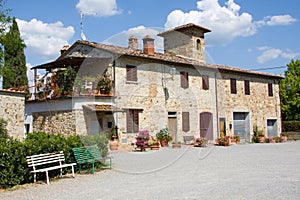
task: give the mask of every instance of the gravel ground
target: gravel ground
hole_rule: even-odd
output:
[[[0,192],[0,200],[41,199],[70,199],[74,200],[115,199],[233,199],[299,199],[300,195],[300,142],[289,142],[278,144],[256,144],[234,145],[230,147],[217,147],[213,146],[205,148],[197,148],[185,146],[179,149],[162,148],[158,151],[138,152],[123,152],[113,153],[113,169],[97,172],[93,175],[78,175],[73,179],[69,175],[57,181],[51,181],[50,185],[42,184],[33,184],[17,190],[4,192]]]

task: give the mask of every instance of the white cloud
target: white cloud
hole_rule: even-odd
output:
[[[180,10],[174,10],[168,15],[167,20],[165,24],[165,28],[169,29],[170,28],[188,23],[194,23],[205,27],[213,31],[207,35],[207,45],[225,45],[227,44],[237,37],[245,37],[254,35],[257,31],[258,28],[264,25],[287,25],[295,21],[295,19],[288,15],[272,16],[268,17],[263,20],[254,22],[251,14],[245,12],[241,13],[240,10],[241,7],[232,0],[227,1],[224,6],[220,5],[218,0],[201,0],[197,2],[197,10],[192,10],[188,12],[184,12]]]
[[[111,37],[102,42],[102,43],[113,45],[128,47],[128,40],[131,35],[137,36],[139,44],[139,48],[142,49],[142,38],[147,35],[149,35],[155,39],[154,44],[155,42],[155,50],[159,52],[162,52],[163,50],[163,38],[156,35],[164,30],[160,29],[161,28],[150,28],[143,26],[136,26],[138,27],[131,28],[118,34],[114,35]]]
[[[266,24],[271,26],[278,25],[289,25],[294,22],[297,21],[296,19],[289,15],[280,15],[276,16],[266,17]]]
[[[292,52],[289,50],[284,51],[280,49],[276,48],[269,47],[265,46],[261,46],[263,47],[259,47],[258,50],[262,52],[260,56],[257,57],[257,59],[258,63],[263,64],[269,61],[275,60],[276,59],[280,57],[283,58],[288,59],[292,59],[299,55],[299,53],[296,53]]]
[[[98,16],[102,17],[103,16],[112,16],[121,13],[121,10],[118,10],[118,6],[117,5],[116,0],[79,0],[78,4],[76,6],[77,9],[82,12],[86,15]]]
[[[64,27],[63,23],[59,21],[55,23],[45,23],[36,19],[33,19],[28,22],[23,20],[17,19],[17,21],[21,36],[26,44],[26,49],[30,54],[34,54],[36,56],[41,56],[47,58],[52,58],[55,56],[59,55],[59,49],[64,45],[68,44],[68,40],[71,39],[75,32],[73,26]]]

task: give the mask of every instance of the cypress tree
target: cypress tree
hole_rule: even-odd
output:
[[[20,36],[20,34],[19,29],[16,21],[14,17],[12,20],[12,24],[10,28],[9,32],[6,33],[2,40],[2,43],[4,47],[4,64],[2,72],[3,78],[3,87],[4,89],[11,88],[19,88],[23,86],[28,87],[28,80],[26,72],[27,72],[26,64],[26,60],[24,52],[24,48],[27,47]]]

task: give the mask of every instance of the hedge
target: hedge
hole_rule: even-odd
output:
[[[87,145],[92,145],[97,144],[103,157],[106,157],[108,153],[108,140],[104,134],[100,134],[84,136],[73,136],[65,137],[59,134],[50,134],[37,132],[28,134],[26,139],[20,143],[20,141],[5,137],[4,133],[4,137],[0,137],[0,188],[8,188],[17,185],[33,182],[33,175],[29,173],[31,172],[27,165],[26,156],[31,155],[61,151],[64,151],[66,162],[69,163],[76,162],[71,148]],[[43,173],[37,173],[37,180],[45,180],[45,174]],[[59,175],[59,170],[55,170],[48,174],[52,177]],[[70,169],[64,169],[64,173],[70,171]]]
[[[282,125],[283,132],[300,132],[300,121],[284,121],[283,120]]]

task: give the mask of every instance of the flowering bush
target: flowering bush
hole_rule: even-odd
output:
[[[202,137],[198,138],[196,138],[194,145],[194,146],[199,147],[205,146],[207,144],[208,140],[206,138]]]
[[[136,138],[136,143],[135,143],[138,149],[139,148],[142,150],[140,151],[145,151],[145,149],[148,145],[148,142],[150,138],[149,131],[147,130],[143,130],[139,131],[139,133]]]
[[[229,146],[230,144],[230,136],[224,136],[226,137],[221,137],[216,139],[216,144],[220,146]]]
[[[98,90],[100,90],[101,94],[109,94],[111,91],[112,85],[112,81],[109,74],[107,73],[104,74],[98,78]]]

